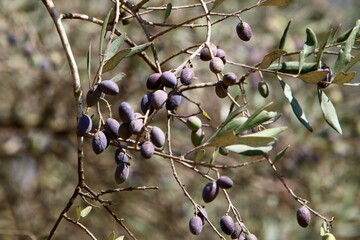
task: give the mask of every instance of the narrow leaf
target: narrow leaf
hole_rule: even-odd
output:
[[[126,37],[126,34],[124,33],[115,39],[110,45],[109,50],[106,55],[105,60],[109,60],[111,58],[117,53],[124,42]]]
[[[320,71],[316,71],[303,74],[298,77],[299,78],[305,82],[308,83],[315,84],[322,81],[326,77],[329,72],[330,71],[324,70],[318,70]]]
[[[166,9],[164,17],[164,23],[169,16],[170,16],[172,9],[172,4],[170,3],[168,3]]]
[[[302,123],[311,133],[313,129],[312,128],[306,117],[306,116],[297,100],[292,94],[292,92],[290,86],[286,83],[278,76],[279,81],[282,88],[284,92],[285,97],[287,98],[291,105],[293,111],[296,116],[301,123]]]
[[[110,15],[112,11],[112,10],[111,8],[107,15],[103,23],[101,31],[100,38],[99,53],[101,54],[103,53],[102,49],[103,51],[103,44],[105,36],[107,29],[107,27]]]
[[[347,71],[345,69],[347,68],[351,61],[351,50],[354,45],[357,33],[358,33],[360,26],[360,21],[356,21],[356,26],[352,29],[350,34],[347,40],[346,41],[344,48],[340,50],[338,58],[336,60],[334,70],[334,75],[335,77],[341,72]]]
[[[219,147],[216,147],[212,154],[210,161],[210,164],[214,164],[215,161],[219,151]]]
[[[292,22],[292,18],[288,23],[287,26],[284,31],[280,41],[279,48],[280,49],[284,49],[285,44],[288,31],[290,26]]]
[[[341,49],[338,56],[334,66],[334,76],[337,77],[337,76],[340,72],[344,71],[347,65],[351,60],[351,55],[350,53],[346,53],[344,49]]]
[[[360,62],[360,53],[357,55],[349,62],[344,70],[344,72],[346,72],[350,70],[359,60]]]
[[[270,137],[275,138],[287,129],[286,125],[285,127],[281,127],[269,128],[255,133],[249,134],[240,137],[246,138],[244,137]]]
[[[273,61],[274,61],[282,56],[286,53],[286,51],[279,49],[278,49],[271,52],[265,56],[264,57],[262,61],[258,67],[261,69],[265,69],[269,67]]]
[[[203,109],[201,109],[202,113],[202,114],[206,119],[211,120],[211,118],[207,112]]]
[[[299,72],[299,68],[300,64],[298,61],[290,61],[288,62],[283,62],[279,64],[278,63],[272,64],[267,68],[268,70],[275,71],[284,72],[282,73],[298,74]],[[313,62],[309,62],[311,63],[304,63],[301,69],[301,71],[300,73],[305,73],[317,70],[317,63]]]
[[[335,84],[343,84],[351,82],[355,77],[356,76],[356,72],[350,72],[348,73],[340,72],[335,78],[332,83]]]
[[[105,63],[103,69],[103,73],[107,72],[115,68],[120,62],[131,50],[129,49],[123,49],[117,53],[110,59]]]
[[[239,134],[244,131],[247,130],[253,129],[261,124],[270,120],[277,116],[277,113],[275,112],[269,112],[265,110],[263,110],[259,113],[255,112],[255,113],[251,115],[251,116],[245,123],[238,127],[235,131],[236,134]]]
[[[230,151],[248,156],[252,156],[261,155],[265,153],[267,153],[272,150],[272,146],[258,147],[252,147],[244,145],[236,144],[238,145],[234,145],[228,146],[225,148]]]
[[[346,31],[342,34],[334,41],[332,42],[334,43],[338,43],[346,41],[350,35],[350,34],[354,28],[355,27],[351,28]],[[360,29],[358,29],[358,31],[356,35],[356,37],[360,37]]]
[[[151,42],[147,42],[149,43],[145,43],[137,46],[136,47],[132,47],[130,52],[125,56],[127,58],[140,53],[147,49],[151,44],[154,44]]]
[[[114,82],[118,82],[119,81],[127,75],[123,72],[121,72],[112,78],[110,80]]]
[[[196,162],[200,162],[203,158],[204,157],[206,152],[205,149],[201,149],[197,151],[195,155],[194,160]]]
[[[108,237],[108,240],[115,240],[115,231],[112,231]]]
[[[321,66],[321,62],[323,54],[323,52],[326,46],[328,41],[329,41],[329,39],[332,34],[333,29],[332,29],[323,36],[321,42],[320,40],[318,51],[316,56],[317,68],[320,68]]]
[[[288,146],[284,148],[284,149],[279,152],[278,152],[273,161],[273,164],[277,162],[285,155],[286,151],[290,145],[288,145]]]
[[[82,210],[81,211],[81,215],[80,213],[81,218],[83,218],[87,216],[91,211],[92,210],[92,206],[87,206],[87,207]]]
[[[225,0],[215,0],[215,1],[211,9],[212,10],[213,10],[220,6],[224,1]]]
[[[304,53],[305,57],[307,57],[313,53],[316,48],[316,47],[318,43],[316,35],[312,29],[308,28],[306,30],[306,34],[307,38],[303,48],[304,49]]]
[[[229,113],[227,117],[224,121],[222,125],[224,126],[225,125],[240,114],[244,112],[247,109],[247,105],[243,105],[243,106],[237,108],[233,111]]]
[[[318,95],[321,108],[323,115],[324,118],[329,125],[339,133],[342,134],[342,130],[337,116],[336,110],[334,106],[330,100],[326,95],[321,89],[318,89]]]
[[[265,1],[259,4],[261,5],[258,6],[288,6],[291,1],[292,0],[269,0]]]
[[[305,62],[305,57],[306,59],[305,55],[304,50],[300,52],[299,55],[299,67],[297,75],[298,73],[298,75],[301,74],[302,68]]]
[[[81,217],[81,207],[80,206],[76,206],[75,210],[76,214],[77,221],[79,221]]]
[[[91,74],[91,46],[92,42],[91,41],[88,48],[87,57],[87,67],[88,79],[90,82]]]

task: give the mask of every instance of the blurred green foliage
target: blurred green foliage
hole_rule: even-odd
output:
[[[76,107],[73,100],[71,75],[58,37],[52,22],[40,1],[13,0],[0,2],[0,162],[0,239],[41,239],[46,237],[76,185]],[[275,102],[272,110],[284,114],[278,122],[289,127],[276,144],[275,149],[279,151],[290,144],[284,158],[276,164],[294,192],[310,201],[310,206],[329,218],[335,216],[333,234],[340,240],[355,240],[360,238],[360,185],[359,164],[360,150],[357,146],[360,140],[359,101],[358,88],[337,85],[329,87],[326,92],[335,104],[343,130],[343,136],[337,133],[327,125],[323,119],[316,95],[316,87],[293,79],[288,81],[314,128],[314,133],[309,133],[295,118],[274,76],[265,74],[265,79],[270,87],[270,96],[265,100],[257,92],[258,77],[252,75],[246,89],[251,108],[255,109],[270,100]],[[340,33],[353,26],[358,16],[359,1],[302,0],[293,2],[288,8],[263,7],[244,13],[241,17],[251,24],[255,37],[247,44],[238,41],[235,30],[237,19],[232,18],[214,26],[212,40],[228,53],[228,59],[243,63],[254,64],[260,61],[265,54],[277,48],[282,34],[289,20],[293,19],[284,50],[290,51],[301,49],[306,39],[305,29],[309,27],[319,36],[341,23]],[[192,239],[187,222],[193,215],[193,208],[182,193],[172,175],[169,161],[158,157],[145,162],[137,154],[133,154],[130,178],[123,186],[159,186],[159,190],[116,193],[108,197],[114,200],[113,210],[133,231],[138,239]],[[262,163],[243,168],[226,170],[221,173],[233,178],[235,186],[228,192],[250,230],[263,240],[308,239],[320,239],[319,230],[322,222],[315,217],[309,228],[303,229],[296,224],[295,212],[300,206],[285,190],[266,163]],[[115,113],[119,102],[126,100],[139,111],[139,101],[146,91],[145,80],[152,70],[137,56],[125,60],[114,70],[104,76],[109,79],[123,70],[127,75],[119,84],[121,96],[109,99]],[[92,69],[96,69],[98,64],[98,38],[101,26],[78,20],[63,20],[79,67],[84,92],[89,88],[86,69],[86,55],[90,41],[93,42]],[[115,149],[111,147],[98,157],[92,153],[90,141],[85,139],[85,170],[87,183],[98,191],[117,187],[113,178],[115,167],[113,156]],[[205,39],[205,29],[189,30],[177,29],[161,38],[156,45],[161,60],[193,43],[202,43]],[[126,234],[103,209],[93,208],[89,216],[81,220],[99,239],[106,239],[113,230],[117,236]],[[54,1],[60,12],[77,12],[103,19],[112,5],[110,1]],[[178,174],[195,200],[201,202],[201,191],[206,182],[194,173],[179,167]],[[217,124],[228,110],[229,101],[206,98],[203,106]],[[83,231],[63,220],[54,239],[88,239]],[[189,143],[190,132],[180,123],[171,132],[176,138],[174,151],[185,152]],[[205,205],[210,218],[216,224],[228,208],[225,200],[221,194],[213,203]],[[118,27],[139,44],[147,41],[136,23],[132,21],[129,25]],[[246,0],[223,3],[216,11],[228,12],[251,5],[257,1]],[[200,82],[211,77],[206,65],[197,60],[194,64]],[[218,158],[217,163],[233,164],[250,160],[236,155]],[[184,17],[182,12],[173,10],[166,23],[179,23]],[[198,239],[218,239],[207,224]],[[200,101],[207,97],[209,89],[195,90],[193,97]],[[175,68],[184,59],[183,55],[168,62],[163,69]],[[227,70],[242,75],[246,71],[236,66],[228,66]],[[165,6],[170,1],[149,1],[155,6]],[[335,62],[336,57],[330,55],[325,58],[329,66]],[[86,204],[78,199],[76,204],[85,208]],[[160,115],[156,122],[164,129]],[[76,215],[74,207],[69,215],[75,219]],[[187,17],[198,12],[190,9]],[[171,1],[174,7],[178,2]]]

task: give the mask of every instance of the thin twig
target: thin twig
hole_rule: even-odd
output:
[[[72,219],[65,214],[64,215],[64,219],[71,223],[72,223],[84,230],[88,236],[90,236],[93,240],[97,240],[97,239],[92,232],[89,232],[91,231],[84,226],[84,225],[79,222]]]

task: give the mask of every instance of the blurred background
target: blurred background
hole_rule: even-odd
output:
[[[72,80],[67,61],[52,21],[41,1],[14,0],[0,1],[0,239],[45,239],[77,185],[76,108],[72,91]],[[332,85],[325,90],[335,105],[343,130],[342,136],[329,127],[323,119],[316,94],[316,87],[295,79],[284,79],[292,88],[314,129],[310,134],[296,119],[274,76],[263,75],[270,86],[270,96],[264,100],[255,89],[260,78],[254,74],[247,80],[246,89],[250,109],[254,110],[267,102],[274,101],[271,110],[284,114],[276,124],[289,127],[276,144],[274,154],[290,144],[286,156],[276,165],[295,193],[310,201],[310,206],[328,218],[336,217],[332,231],[338,240],[360,240],[360,172],[358,144],[360,140],[360,98],[356,87]],[[355,0],[304,0],[292,2],[289,7],[263,7],[254,9],[240,16],[252,26],[254,37],[246,44],[237,38],[235,30],[238,19],[230,18],[212,27],[212,42],[226,51],[228,60],[253,65],[260,61],[264,55],[277,48],[282,34],[289,20],[293,19],[285,47],[286,51],[301,50],[306,39],[305,30],[308,26],[320,37],[330,29],[340,26],[340,33],[352,27],[359,16],[360,2]],[[111,208],[133,232],[138,239],[219,239],[207,223],[200,236],[193,236],[188,229],[188,222],[194,212],[193,206],[183,194],[173,177],[169,161],[158,157],[145,161],[136,153],[132,153],[130,178],[120,187],[139,186],[158,186],[159,190],[124,192],[104,196],[114,202]],[[293,240],[320,239],[319,232],[322,221],[314,216],[310,226],[306,230],[297,225],[295,213],[300,206],[285,190],[267,162],[241,168],[221,170],[220,173],[231,177],[236,184],[228,192],[249,230],[263,240]],[[119,82],[120,95],[107,98],[117,119],[117,107],[121,101],[128,101],[138,112],[141,97],[146,93],[145,81],[152,71],[141,58],[135,56],[125,60],[115,69],[103,76],[109,79],[122,71],[128,76]],[[63,20],[79,68],[84,93],[89,89],[86,68],[86,55],[88,47],[92,41],[92,78],[98,66],[98,47],[100,26],[79,20]],[[114,158],[115,148],[111,147],[98,156],[93,153],[90,140],[85,138],[85,175],[87,184],[96,191],[117,188],[114,178],[115,165]],[[154,41],[161,61],[182,49],[205,41],[206,28],[181,28],[164,35]],[[230,105],[230,100],[216,98],[212,88],[189,91],[189,97],[201,103],[212,118],[211,123],[202,117],[202,121],[216,127],[224,118]],[[81,221],[99,239],[106,239],[113,230],[117,236],[125,235],[125,239],[131,239],[103,208],[97,208]],[[112,5],[111,1],[81,0],[54,1],[56,6],[61,13],[72,12],[83,13],[103,20]],[[178,175],[195,201],[202,205],[201,192],[207,180],[190,170],[177,165]],[[179,121],[174,121],[172,133],[175,154],[183,153],[192,148],[189,130]],[[53,239],[90,239],[83,230],[63,219]],[[215,201],[205,205],[211,221],[219,228],[219,220],[229,208],[223,195],[219,194]],[[136,21],[132,20],[126,25],[119,24],[118,28],[139,44],[147,42],[145,35]],[[209,72],[207,63],[195,58],[192,63],[199,82],[215,81],[214,75]],[[201,8],[172,11],[166,23],[178,23],[202,13]],[[253,5],[256,1],[245,0],[241,1],[228,0],[215,11],[227,13]],[[230,155],[217,158],[217,163],[235,164],[255,159]],[[183,54],[163,65],[163,70],[175,69],[188,55]],[[163,22],[163,11],[156,11],[144,16],[145,20]],[[196,111],[193,104],[185,101],[178,111],[183,115]],[[227,64],[225,70],[241,76],[247,70]],[[164,6],[170,2],[176,7],[179,1],[151,1],[144,6]],[[165,130],[165,112],[156,117],[154,124]],[[336,57],[328,55],[323,58],[327,65],[333,67]],[[87,203],[78,198],[73,206],[86,207]],[[157,33],[161,28],[149,27],[150,32]],[[69,216],[75,218],[74,207],[69,211]],[[208,137],[214,129],[210,127],[205,131]],[[181,1],[181,4],[192,4],[198,1]],[[101,105],[106,117],[110,113]],[[195,23],[205,23],[203,18]],[[359,82],[358,75],[352,82]],[[359,70],[358,64],[353,70]]]

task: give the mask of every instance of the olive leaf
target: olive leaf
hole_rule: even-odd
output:
[[[201,149],[197,151],[195,155],[194,160],[196,162],[200,162],[203,158],[205,155],[206,151],[205,149]]]
[[[88,48],[87,57],[87,69],[88,79],[90,82],[91,74],[91,47],[92,43],[91,40]]]
[[[318,51],[316,56],[317,68],[320,68],[321,66],[321,62],[323,54],[323,50],[324,51],[327,44],[331,35],[332,35],[333,29],[332,29],[329,31],[323,36],[321,42],[320,40]]]
[[[316,35],[312,29],[308,28],[306,30],[306,35],[307,37],[303,47],[304,51],[304,56],[305,58],[312,54],[316,48],[318,43]]]
[[[287,98],[290,103],[290,104],[295,115],[302,124],[303,125],[311,132],[313,130],[309,122],[306,117],[306,116],[297,100],[293,95],[290,86],[281,79],[280,76],[277,76],[279,80],[281,86],[284,92],[285,97]]]
[[[120,62],[123,58],[124,58],[130,53],[131,49],[123,49],[117,53],[105,63],[103,69],[103,73],[107,72],[115,68]]]
[[[152,42],[147,42],[149,43],[145,43],[131,48],[130,50],[131,50],[125,57],[127,58],[140,53],[146,50],[149,46],[153,44]]]
[[[266,0],[268,1],[264,1],[259,4],[259,6],[288,6],[291,1],[292,0]]]
[[[300,62],[298,61],[290,61],[288,62],[283,62],[279,64],[278,63],[272,64],[268,67],[267,66],[267,70],[276,71],[283,72],[281,73],[299,74],[300,64]],[[317,63],[313,62],[308,62],[310,63],[304,63],[302,66],[300,74],[301,73],[305,73],[318,70],[317,69]]]
[[[170,16],[172,9],[172,4],[170,3],[168,3],[165,11],[164,18],[164,23],[169,16]]]
[[[123,72],[121,72],[112,78],[110,80],[114,82],[118,82],[119,81],[127,75]]]
[[[288,23],[284,31],[280,41],[279,48],[280,49],[284,49],[285,44],[288,31],[293,19],[291,19]]]
[[[103,22],[100,36],[99,53],[102,54],[103,46],[103,44],[105,36],[107,29],[108,22],[110,17],[110,15],[112,11],[112,10],[111,8]]]
[[[348,73],[340,72],[335,78],[332,82],[334,84],[343,84],[351,82],[355,77],[356,76],[356,72],[350,72]]]
[[[253,147],[245,145],[239,144],[235,144],[237,145],[231,145],[226,147],[227,150],[240,154],[248,156],[252,156],[261,155],[267,153],[272,150],[272,146],[258,147]]]
[[[76,206],[75,208],[76,216],[77,221],[79,221],[81,217],[81,207],[80,206]]]
[[[115,240],[115,231],[112,231],[109,235],[107,240]]]
[[[269,53],[265,56],[264,57],[262,61],[259,65],[258,67],[261,69],[265,69],[269,67],[273,61],[274,62],[277,59],[286,54],[286,51],[285,51],[281,49],[277,49]]]
[[[281,159],[282,159],[290,145],[289,145],[284,148],[284,149],[277,153],[273,161],[273,164],[277,162]]]
[[[345,69],[344,68],[344,72],[346,72],[350,70],[359,60],[360,62],[360,53],[358,54],[353,58],[352,59],[347,65]]]
[[[315,84],[322,81],[327,75],[330,72],[327,70],[318,70],[320,71],[316,71],[303,74],[298,76],[300,79],[307,83]]]
[[[119,50],[122,45],[125,41],[126,36],[126,32],[115,39],[110,45],[109,50],[106,55],[105,60],[106,61],[113,57]]]
[[[87,206],[87,207],[82,210],[81,211],[81,215],[80,213],[81,218],[83,218],[87,216],[91,211],[92,210],[92,206]]]
[[[318,96],[321,108],[323,115],[324,118],[329,125],[339,133],[342,134],[342,130],[337,116],[336,110],[334,106],[331,101],[321,89],[318,89]]]

